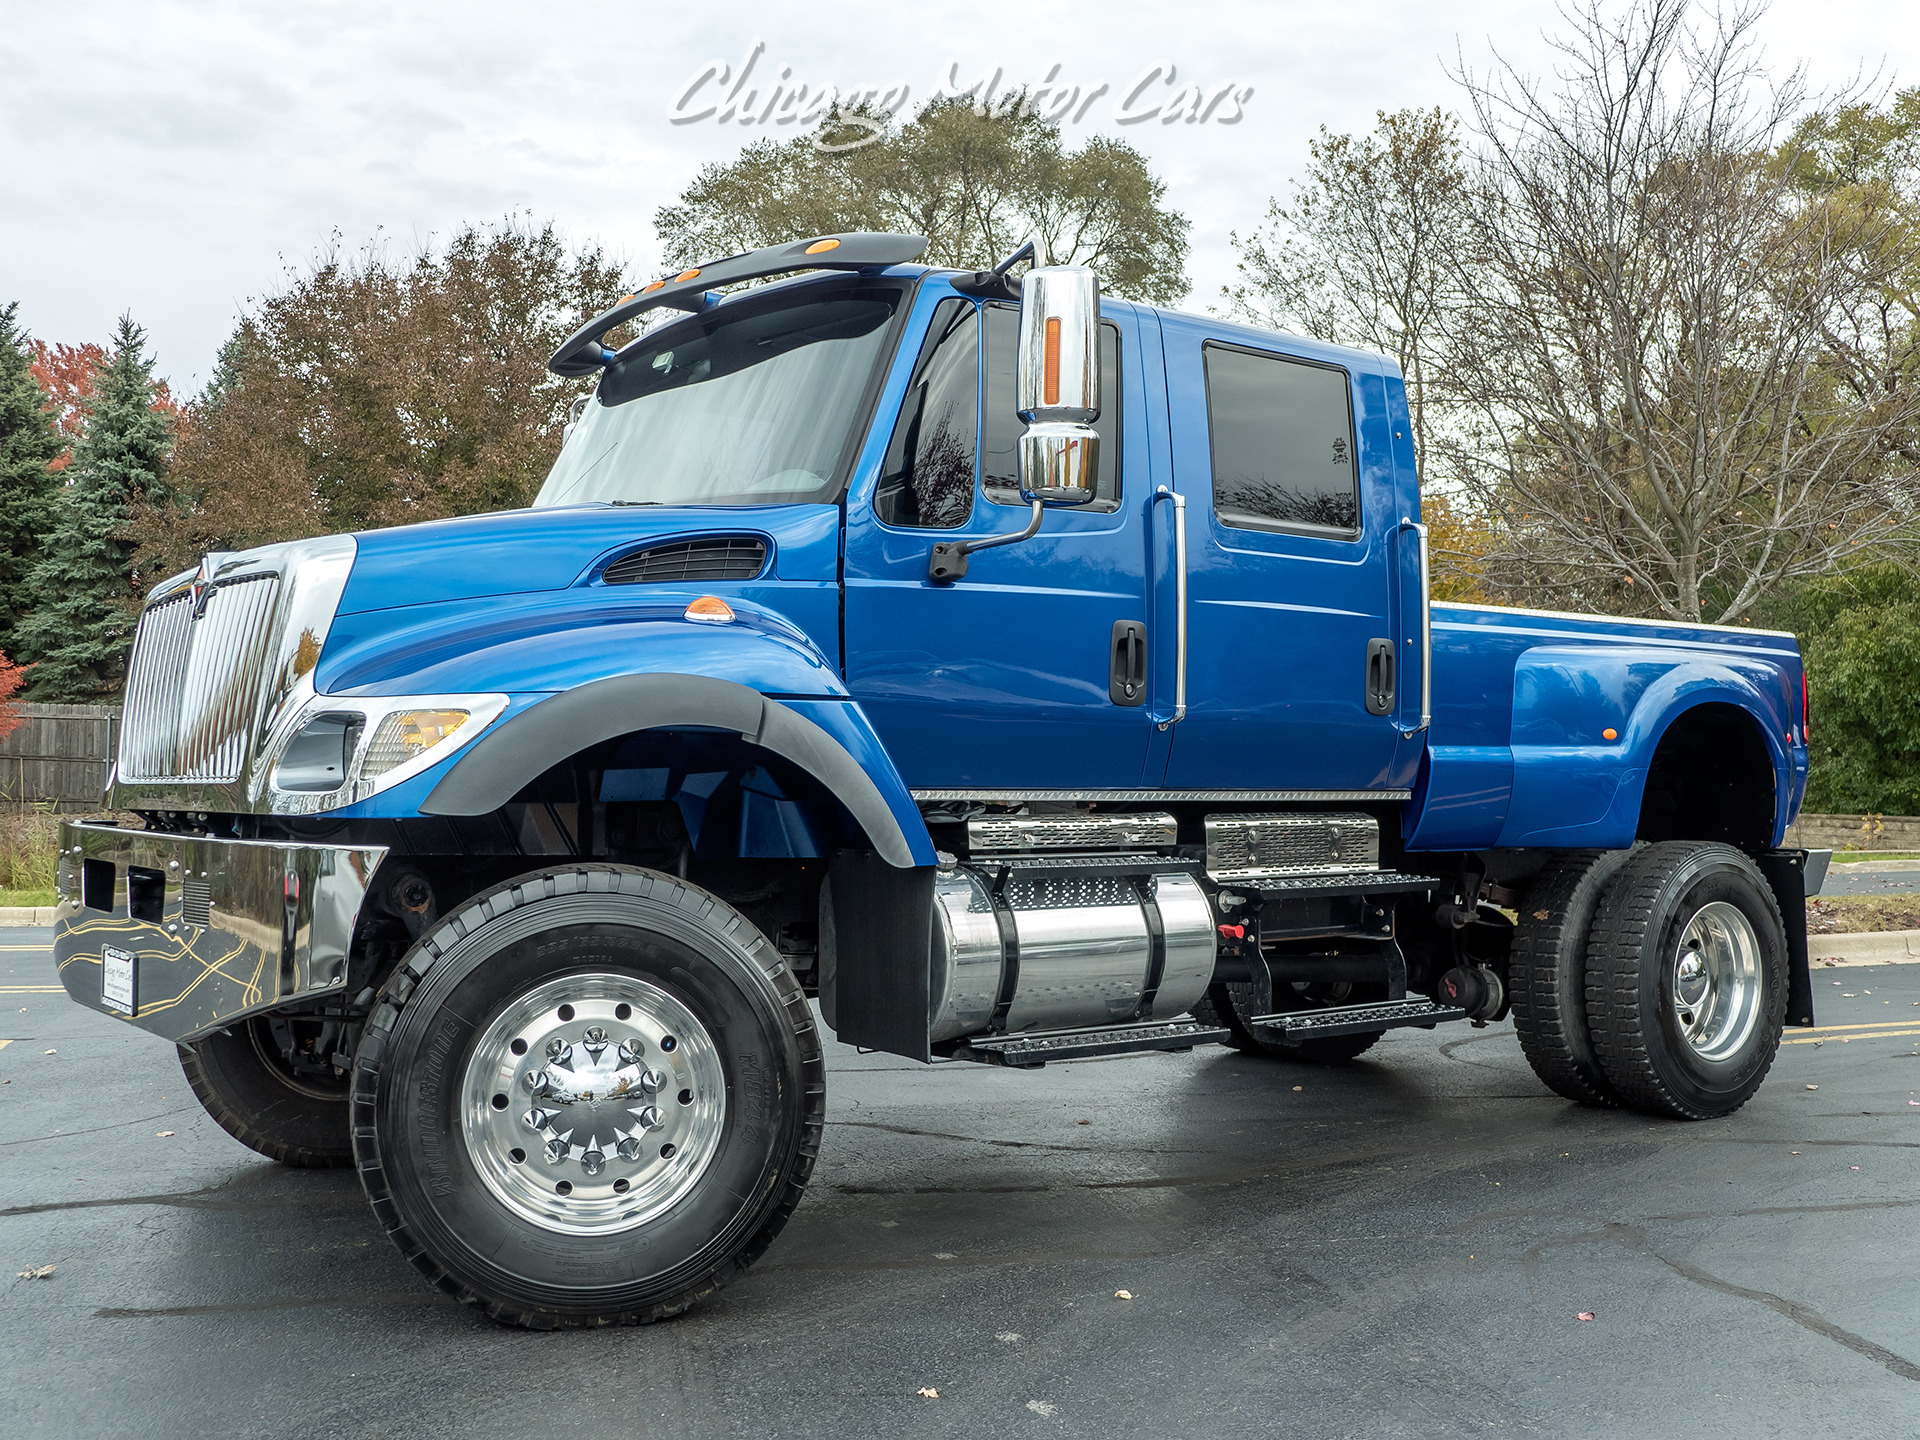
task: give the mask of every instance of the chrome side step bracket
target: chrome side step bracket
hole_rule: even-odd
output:
[[[1396,1001],[1280,1013],[1255,1017],[1249,1023],[1270,1033],[1270,1038],[1289,1044],[1317,1038],[1367,1033],[1394,1028],[1413,1026],[1431,1029],[1440,1023],[1468,1018],[1465,1009],[1443,1006],[1427,998],[1418,996]]]
[[[951,1058],[1025,1069],[1039,1068],[1049,1061],[1084,1059],[1139,1052],[1189,1050],[1199,1045],[1225,1043],[1230,1035],[1227,1029],[1202,1025],[1191,1020],[1166,1023],[1008,1035],[970,1037],[958,1043]]]

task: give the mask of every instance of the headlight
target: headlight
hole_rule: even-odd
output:
[[[354,803],[395,785],[438,763],[476,737],[507,707],[506,695],[414,697],[314,697],[291,727],[292,733],[281,749],[271,777],[277,808],[300,812],[327,810]]]

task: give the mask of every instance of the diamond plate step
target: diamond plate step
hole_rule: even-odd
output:
[[[1273,1014],[1254,1018],[1248,1023],[1276,1033],[1271,1037],[1289,1044],[1315,1038],[1357,1034],[1408,1026],[1432,1028],[1439,1023],[1467,1018],[1466,1010],[1443,1006],[1421,996],[1398,1001]]]
[[[971,1037],[954,1051],[954,1057],[1016,1068],[1038,1068],[1052,1060],[1067,1060],[1160,1050],[1188,1050],[1203,1044],[1225,1043],[1230,1033],[1224,1028],[1205,1026],[1191,1021],[1003,1036]]]

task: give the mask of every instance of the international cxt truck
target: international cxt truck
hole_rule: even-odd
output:
[[[990,272],[927,269],[920,237],[841,233],[741,254],[657,280],[583,326],[551,359],[557,375],[598,378],[531,508],[213,555],[152,591],[136,632],[108,800],[143,825],[65,824],[55,953],[72,998],[175,1043],[199,1101],[236,1139],[287,1165],[356,1166],[381,1227],[435,1285],[503,1321],[539,1327],[646,1321],[676,1313],[740,1273],[769,1247],[801,1197],[821,1143],[826,1084],[822,1034],[918,1061],[1013,1066],[1220,1044],[1285,1063],[1349,1061],[1394,1027],[1512,1019],[1540,1079],[1570,1101],[1692,1119],[1728,1114],[1760,1086],[1787,1023],[1810,1024],[1802,852],[1781,848],[1808,772],[1803,667],[1790,635],[1434,602],[1402,376],[1381,356],[1100,297],[1092,273],[1020,253]],[[629,344],[603,337],[661,308]]]

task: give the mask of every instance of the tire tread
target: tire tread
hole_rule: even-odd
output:
[[[478,927],[466,923],[478,911],[482,924],[523,905],[596,888],[608,892],[647,894],[703,919],[724,910],[729,934],[748,941],[763,974],[771,985],[800,1051],[803,1118],[794,1161],[782,1169],[780,1197],[745,1244],[674,1294],[647,1306],[590,1313],[548,1311],[509,1305],[481,1295],[439,1264],[408,1228],[400,1214],[378,1153],[375,1129],[377,1087],[386,1047],[402,1007],[442,953],[430,932],[389,979],[366,1026],[354,1066],[352,1092],[354,1157],[365,1192],[381,1228],[410,1264],[439,1289],[497,1322],[539,1330],[646,1324],[678,1315],[743,1275],[781,1232],[803,1195],[818,1157],[824,1129],[825,1064],[821,1038],[800,984],[769,941],[738,912],[712,895],[657,874],[585,863],[574,869],[542,872],[534,895],[524,876],[483,895],[438,928],[452,926],[462,939]],[[495,901],[508,894],[513,902],[495,910]],[[708,902],[703,910],[688,902],[694,898]]]

